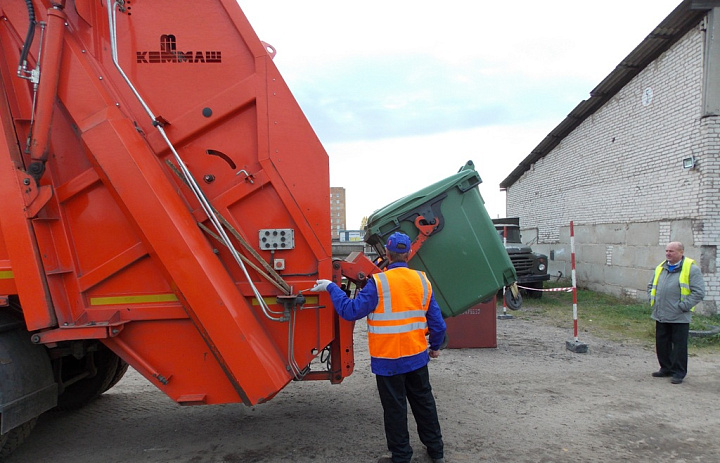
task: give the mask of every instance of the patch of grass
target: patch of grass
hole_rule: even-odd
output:
[[[632,343],[654,348],[655,336],[655,322],[650,318],[651,310],[649,304],[633,299],[621,298],[610,295],[579,288],[577,292],[578,320],[578,336],[582,341],[582,333],[587,332],[599,337],[619,342]],[[573,328],[573,297],[571,292],[544,292],[540,300],[523,296],[523,308],[511,314],[523,319],[542,319],[560,327]],[[706,337],[690,337],[689,344],[690,355],[696,355],[702,353],[720,353],[720,334]],[[704,316],[696,314],[690,326],[690,330],[709,331],[715,326],[720,326],[720,315]],[[571,283],[563,280],[559,282],[546,282],[545,287],[570,287]]]

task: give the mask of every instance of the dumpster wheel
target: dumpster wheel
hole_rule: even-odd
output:
[[[517,310],[521,308],[522,304],[522,297],[518,290],[517,296],[513,296],[513,291],[507,290],[504,295],[504,298],[506,307],[512,310]]]

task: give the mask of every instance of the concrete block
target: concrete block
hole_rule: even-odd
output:
[[[588,282],[598,282],[607,283],[607,276],[606,272],[612,269],[604,264],[594,264],[584,263],[581,265],[576,265],[576,275],[579,286],[586,286]]]
[[[606,265],[606,246],[601,244],[580,244],[576,243],[576,263],[589,263],[602,265]]]
[[[632,257],[633,253],[632,249],[627,246],[623,245],[624,246],[613,246],[612,261],[612,267],[625,267],[629,266],[633,264]]]
[[[665,244],[657,246],[647,246],[647,259],[645,262],[645,267],[654,269],[657,265],[665,259]]]
[[[571,262],[571,250],[569,245],[563,244],[551,245],[546,253],[551,261]]]
[[[639,223],[629,223],[626,238],[626,243],[631,246],[654,246],[658,244],[659,228],[659,222],[641,222]]]
[[[651,281],[654,274],[653,270],[647,270],[645,271],[637,269],[629,269],[623,286],[627,288],[633,288],[638,290],[638,299],[647,299],[647,284]]]
[[[664,260],[664,246],[647,246],[645,247],[639,247],[635,248],[635,254],[636,258],[634,266],[640,269],[654,269],[660,262]]]
[[[675,220],[671,222],[670,235],[671,241],[681,241],[686,248],[694,246],[694,236],[693,232],[692,221],[688,219],[683,220]]]
[[[548,272],[552,277],[553,282],[557,276],[561,273],[563,278],[569,278],[570,274],[571,266],[569,262],[561,261],[552,261],[552,259],[549,263]]]
[[[579,225],[575,222],[574,227],[575,240],[576,246],[580,243],[593,243],[597,242],[597,238],[594,226],[584,225]],[[569,225],[567,228],[567,241],[569,244]]]
[[[664,258],[664,247],[661,251],[657,246],[652,247],[630,246],[624,246],[615,248],[613,262],[613,266],[629,267],[641,270],[653,268]]]
[[[566,348],[571,351],[577,353],[588,353],[588,345],[585,343],[579,341],[579,340],[572,339],[566,341]]]
[[[595,228],[595,239],[591,242],[595,243],[614,244],[623,245],[626,241],[626,224],[598,224]]]
[[[605,277],[604,281],[608,284],[617,286],[621,287],[628,286],[633,286],[628,284],[629,280],[633,279],[634,275],[639,272],[635,269],[625,267],[613,266],[604,273]]]
[[[707,246],[702,246],[700,262],[701,268],[702,273],[706,275],[711,274],[715,274],[717,266],[717,246],[711,245]]]

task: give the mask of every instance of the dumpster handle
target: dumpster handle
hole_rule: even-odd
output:
[[[422,247],[424,243],[433,232],[439,227],[440,221],[436,219],[434,223],[422,224],[422,222],[427,222],[425,218],[421,215],[418,215],[415,220],[414,223],[417,228],[419,233],[415,240],[411,246],[410,259]]]
[[[479,176],[475,175],[470,179],[467,180],[474,180],[467,187],[463,187],[463,185],[461,184],[457,185],[458,189],[463,193],[464,193],[478,186],[482,182]]]

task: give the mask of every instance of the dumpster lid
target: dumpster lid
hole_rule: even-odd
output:
[[[433,223],[439,213],[433,203],[437,199],[441,199],[446,195],[448,190],[454,187],[459,189],[462,194],[478,186],[482,181],[475,169],[474,163],[470,160],[455,174],[411,194],[401,198],[372,213],[367,221],[366,232],[364,240],[370,245],[384,244],[384,240],[393,232],[400,229],[399,221],[407,220],[409,214],[422,215],[428,223]],[[442,229],[441,223],[435,233]]]

